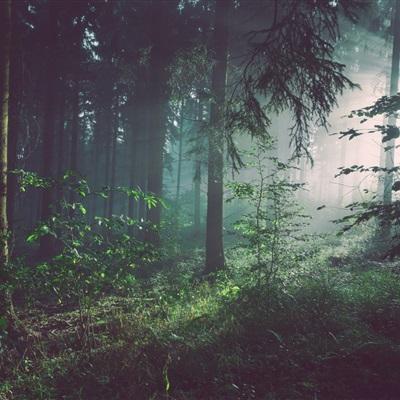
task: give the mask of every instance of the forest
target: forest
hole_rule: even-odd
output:
[[[400,400],[400,172],[397,118],[400,110],[400,0],[0,0],[0,400]]]

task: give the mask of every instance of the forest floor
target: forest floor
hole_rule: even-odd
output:
[[[400,398],[400,282],[396,263],[380,263],[329,257],[320,262],[279,273],[274,283],[260,286],[232,274],[219,278],[213,283],[193,279],[193,272],[198,266],[198,260],[186,261],[137,285],[129,295],[104,297],[96,301],[86,301],[77,306],[34,304],[18,309],[22,333],[12,338],[13,348],[0,354],[2,363],[0,385],[0,400],[105,399],[173,399],[180,400],[233,399],[394,400]]]

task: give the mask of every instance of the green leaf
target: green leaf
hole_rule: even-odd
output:
[[[0,316],[0,332],[3,331],[5,331],[8,325],[8,322],[6,317],[4,316]]]
[[[84,215],[86,215],[87,211],[85,207],[81,204],[79,204],[79,208],[80,212]]]
[[[34,232],[28,236],[26,240],[28,243],[32,243],[36,241],[38,238],[38,234],[35,232]]]

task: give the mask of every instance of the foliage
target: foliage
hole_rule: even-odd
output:
[[[400,224],[400,201],[396,198],[389,202],[379,193],[372,192],[369,201],[354,202],[346,206],[350,213],[335,222],[343,224],[342,232],[369,221],[377,219],[382,224],[390,225],[389,235],[385,235],[381,253],[384,257],[387,256],[393,257],[400,254],[399,230]],[[349,116],[351,118],[355,116],[361,118],[360,125],[377,115],[392,116],[400,109],[399,96],[394,96],[383,96],[370,106],[357,110],[352,111]],[[353,128],[339,133],[341,139],[346,139],[351,140],[362,135],[372,133],[380,135],[382,143],[395,139],[399,136],[399,129],[394,125],[375,125],[374,129],[357,129]],[[347,175],[353,173],[369,173],[390,176],[396,178],[396,175],[399,171],[399,167],[395,166],[388,168],[380,166],[353,165],[349,167],[340,167],[337,176],[342,175]],[[400,181],[395,179],[386,190],[392,193],[396,194],[400,188]],[[393,150],[393,146],[386,146],[383,150],[388,151]]]
[[[235,229],[245,240],[244,245],[253,261],[253,273],[257,274],[259,281],[271,280],[276,273],[278,268],[284,268],[288,261],[292,264],[295,257],[296,240],[305,239],[304,231],[307,216],[303,214],[301,209],[296,203],[295,192],[302,188],[302,184],[297,184],[289,182],[286,175],[289,170],[294,167],[279,161],[275,158],[267,155],[272,146],[268,143],[259,143],[257,147],[247,153],[249,161],[246,165],[247,173],[257,175],[252,181],[242,182],[238,181],[232,182],[228,185],[231,191],[231,197],[228,201],[235,199],[246,201],[250,207],[250,211],[235,224]]]
[[[9,266],[10,270],[9,276],[13,277],[9,283],[17,290],[25,291],[25,295],[37,298],[56,299],[59,303],[80,301],[86,297],[92,299],[106,292],[132,289],[135,281],[134,274],[138,265],[152,262],[158,258],[156,250],[137,236],[130,234],[133,227],[140,232],[155,229],[145,223],[125,216],[100,217],[88,218],[85,202],[88,195],[107,197],[112,190],[118,191],[128,196],[132,201],[143,200],[150,209],[164,202],[150,193],[145,193],[138,189],[122,187],[113,189],[105,188],[96,192],[91,192],[86,180],[69,171],[65,173],[61,181],[50,184],[36,174],[19,170],[23,191],[29,185],[45,188],[61,184],[66,192],[73,191],[78,197],[73,203],[69,202],[64,198],[57,204],[52,205],[55,210],[49,220],[40,222],[26,238],[27,243],[32,245],[44,239],[52,241],[53,253],[49,259],[39,259],[32,263],[22,264],[17,262]]]
[[[245,109],[257,110],[253,113],[258,121],[271,125],[267,113],[289,110],[293,115],[292,139],[296,154],[308,153],[310,125],[327,126],[327,117],[336,104],[336,98],[346,87],[353,88],[357,87],[344,74],[344,65],[333,60],[334,45],[339,36],[338,8],[342,9],[343,13],[353,21],[357,20],[356,13],[363,5],[362,1],[331,2],[323,0],[313,1],[293,1],[268,3],[269,11],[273,17],[272,23],[263,29],[255,30],[248,33],[250,48],[240,85]],[[256,97],[260,94],[266,98],[266,104],[262,107]]]

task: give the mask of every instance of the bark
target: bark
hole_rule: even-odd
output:
[[[7,164],[8,158],[8,131],[9,99],[10,58],[11,38],[11,0],[4,0],[0,2],[0,103],[1,107],[0,126],[0,272],[1,282],[6,278],[4,268],[8,261],[9,254],[8,251],[8,231],[7,208],[7,180],[8,168]]]
[[[65,124],[66,104],[64,96],[65,96],[65,88],[61,82],[59,91],[61,97],[61,101],[59,103],[58,117],[57,140],[57,175],[59,179],[62,177],[64,170],[64,162],[65,144],[64,140],[65,130]],[[57,195],[58,212],[61,212],[60,202],[61,202],[63,195],[63,188],[60,184],[57,188]]]
[[[10,59],[11,37],[11,0],[4,0],[0,2],[0,104],[1,108],[0,123],[0,284],[6,283],[8,279],[8,275],[6,269],[9,259],[8,236],[7,203],[8,145],[8,127],[9,99]],[[7,290],[0,293],[0,317],[8,316],[8,324],[7,328],[9,333],[12,325],[12,317],[13,311],[10,291]]]
[[[183,134],[184,112],[184,102],[182,99],[181,104],[180,111],[179,132],[178,154],[177,178],[176,195],[176,201],[178,207],[179,205],[180,194],[181,184],[181,172],[182,166],[183,144]]]
[[[400,56],[400,0],[396,0],[394,7],[393,36],[393,45],[390,80],[390,95],[392,96],[398,93],[399,68]],[[383,204],[390,204],[392,200],[393,173],[386,173],[384,177],[383,192]],[[390,169],[394,167],[395,163],[395,140],[392,140],[385,144],[390,147],[390,150],[386,151],[385,156],[385,168]],[[385,241],[388,236],[390,235],[391,221],[386,218],[382,221],[382,235]],[[388,125],[396,126],[396,119],[395,115],[389,115]]]
[[[208,184],[207,207],[206,250],[206,258],[205,275],[216,271],[224,266],[223,233],[223,150],[224,109],[227,67],[228,43],[228,35],[227,16],[229,12],[231,4],[231,0],[221,0],[216,2],[215,18],[214,41],[213,49],[215,58],[212,73],[212,93],[214,97],[211,105],[210,114],[210,123],[211,127],[209,135],[208,160]]]
[[[72,113],[71,136],[70,159],[70,169],[76,173],[78,169],[78,156],[80,131],[79,126],[79,90],[78,83],[77,80],[74,84],[72,104]]]
[[[153,25],[151,33],[151,37],[153,46],[151,50],[148,86],[149,105],[151,105],[148,115],[147,129],[148,131],[148,149],[147,156],[148,160],[147,191],[158,197],[162,197],[164,149],[166,134],[166,128],[167,116],[166,111],[168,98],[166,91],[168,56],[166,53],[167,45],[164,38],[163,33],[159,26],[163,26],[164,21],[167,17],[168,4],[154,2],[153,11]],[[150,228],[146,234],[146,241],[155,245],[159,245],[160,239],[158,230],[161,220],[161,205],[147,209],[147,216]]]
[[[396,0],[395,5],[393,27],[393,45],[390,80],[390,96],[397,94],[398,90],[399,71],[400,51],[400,0]],[[385,174],[384,183],[383,200],[384,204],[390,204],[392,200],[393,173],[389,173]],[[385,145],[391,147],[385,154],[385,168],[389,169],[394,167],[395,144],[395,140],[391,140]],[[389,118],[388,124],[395,126],[396,124],[396,117],[392,114]]]
[[[53,178],[54,144],[55,134],[54,136],[56,112],[58,108],[57,103],[57,96],[56,92],[57,82],[57,64],[55,61],[57,58],[56,50],[57,42],[57,32],[58,10],[57,4],[50,1],[48,5],[49,9],[47,54],[46,67],[47,65],[46,85],[46,98],[43,127],[42,158],[41,173],[42,177],[49,179]],[[42,190],[41,221],[46,222],[50,217],[52,213],[53,191],[53,187],[51,186]],[[52,254],[54,250],[54,242],[50,235],[45,235],[40,239],[39,257],[46,258]]]
[[[140,73],[129,115],[130,131],[130,141],[129,145],[130,151],[130,172],[129,187],[134,188],[139,187],[144,193],[147,189],[147,124],[148,118],[147,114],[148,110],[147,104],[146,79],[145,75]],[[146,219],[146,210],[141,199],[135,200],[129,197],[128,210],[128,216],[136,220]],[[129,233],[133,235],[136,231],[133,227],[129,229]]]
[[[111,157],[110,184],[111,190],[109,198],[108,211],[107,215],[109,219],[112,216],[114,207],[114,203],[115,195],[114,190],[116,186],[116,174],[117,152],[117,147],[118,125],[118,116],[119,115],[115,115],[115,121],[112,134],[111,149]],[[115,111],[116,114],[118,113],[117,107]]]
[[[20,126],[19,120],[20,116],[22,89],[22,61],[21,50],[17,20],[15,17],[15,9],[16,5],[14,3],[12,13],[12,21],[11,34],[13,38],[13,45],[10,50],[10,88],[9,111],[8,142],[8,170],[13,171],[17,169],[17,153],[18,137]],[[8,175],[7,190],[7,215],[9,232],[13,234],[14,228],[15,209],[17,197],[17,176],[12,173]]]
[[[92,187],[92,191],[98,191],[100,183],[99,182],[100,158],[101,143],[102,139],[101,122],[101,112],[98,106],[96,112],[96,121],[94,129],[94,135],[92,143],[92,151],[91,155],[92,167],[92,174],[93,172],[91,185]],[[91,216],[93,219],[97,214],[98,210],[99,200],[97,195],[92,195],[91,204],[90,208],[92,213]]]
[[[111,155],[112,133],[110,129],[107,129],[105,133],[106,133],[105,142],[105,156],[104,179],[105,187],[109,188],[110,184],[110,167]],[[110,199],[109,195],[108,193],[108,197],[104,199],[103,208],[103,216],[107,218],[108,212],[108,207]]]
[[[112,107],[113,101],[113,84],[106,85],[104,94],[103,113],[103,124],[104,128],[103,132],[104,156],[105,154],[104,167],[104,179],[103,183],[105,187],[110,188],[111,164],[111,159],[113,135],[113,127],[112,123],[113,119],[113,111]],[[107,218],[110,198],[108,194],[108,197],[104,199],[103,208],[103,216]]]
[[[79,83],[75,79],[73,91],[72,106],[72,112],[71,135],[70,158],[70,169],[74,174],[78,174],[78,162],[79,140],[80,136],[79,115]],[[70,191],[69,202],[71,203],[75,202],[76,194],[73,187]],[[73,183],[75,180],[73,178]]]
[[[381,201],[382,199],[383,202],[384,185],[385,173],[381,172],[378,177],[377,190],[378,195]],[[391,68],[387,67],[385,73],[385,88],[384,95],[389,97],[390,93],[390,69]],[[379,165],[384,168],[385,166],[386,153],[385,151],[386,143],[382,143],[380,147],[380,163]],[[385,116],[382,121],[383,125],[387,124],[387,119]]]
[[[194,181],[194,233],[195,237],[198,237],[200,233],[200,229],[201,223],[200,218],[201,208],[201,155],[197,153],[195,163],[194,169],[195,169],[193,181]],[[197,132],[197,136],[198,142],[200,139],[201,131],[201,126],[203,119],[203,105],[200,100],[198,104],[197,116],[198,126]]]

